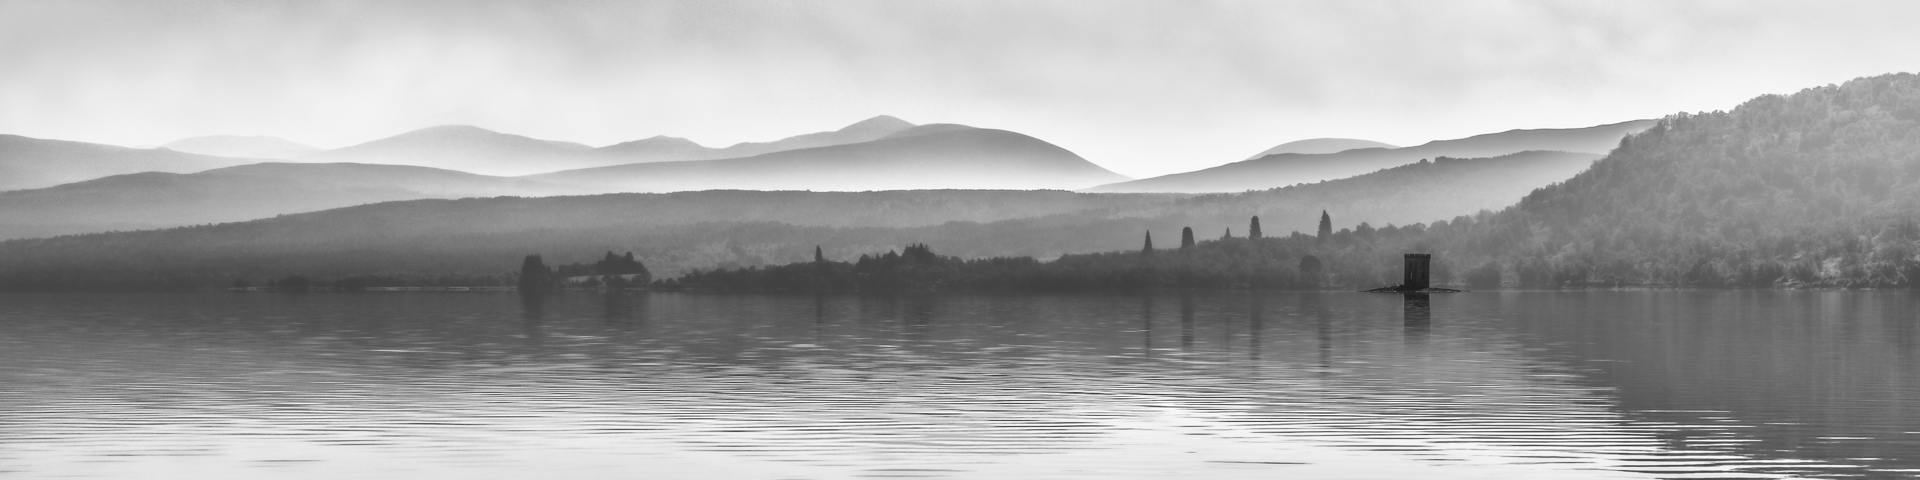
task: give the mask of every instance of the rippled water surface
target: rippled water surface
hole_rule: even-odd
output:
[[[1349,293],[1216,293],[1137,295],[832,296],[681,294],[563,294],[533,303],[512,294],[0,294],[0,477],[17,478],[1057,478],[1920,478],[1920,300],[1905,292],[1501,292],[1408,297]]]

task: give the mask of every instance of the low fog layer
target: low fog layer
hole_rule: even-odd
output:
[[[288,160],[319,152],[319,148],[294,142],[276,137],[264,136],[240,136],[221,135],[189,138],[163,144],[160,148],[189,153],[228,157]]]

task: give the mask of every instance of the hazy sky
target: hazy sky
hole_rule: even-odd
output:
[[[1688,111],[1728,109],[1760,93],[1783,93],[1872,74],[1920,70],[1920,2],[1452,2],[968,1],[698,2],[110,2],[0,1],[0,133],[128,145],[156,144],[191,136],[218,134],[275,135],[331,149],[437,124],[470,124],[508,133],[602,145],[666,133],[714,146],[831,129],[880,113],[919,123],[950,122],[1020,131],[1060,145],[1122,174],[1147,177],[1233,162],[1284,141],[1335,135],[1405,144],[1511,129],[1586,126]]]

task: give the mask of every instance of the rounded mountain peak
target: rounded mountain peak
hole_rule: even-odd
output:
[[[1274,147],[1248,158],[1254,159],[1277,154],[1319,154],[1336,153],[1349,150],[1368,148],[1398,148],[1397,146],[1380,142],[1360,139],[1340,138],[1316,138],[1287,142]]]
[[[913,123],[888,115],[879,115],[847,126],[838,131],[843,132],[864,131],[893,132],[915,127]]]
[[[480,137],[504,134],[479,127],[470,125],[442,125],[423,128],[389,138],[410,137],[436,137],[440,138],[457,137]]]

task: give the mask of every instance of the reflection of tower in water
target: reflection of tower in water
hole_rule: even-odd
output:
[[[1431,327],[1431,311],[1429,295],[1424,293],[1403,294],[1403,320],[1404,338],[1410,343],[1424,343],[1430,333]]]

